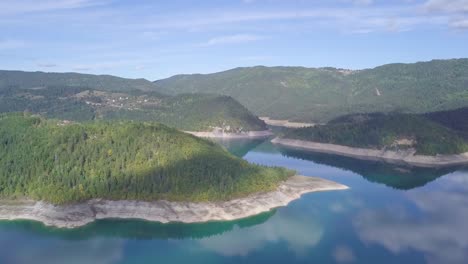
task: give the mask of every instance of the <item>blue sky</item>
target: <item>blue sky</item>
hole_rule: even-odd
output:
[[[241,66],[265,65],[270,66],[278,65],[316,67],[329,66],[356,69],[367,68],[394,62],[412,62],[436,59],[468,57],[468,0],[400,0],[390,1],[368,0],[175,0],[168,1],[126,0],[0,0],[0,49],[1,69],[13,69],[31,71],[66,72],[70,71],[97,74],[110,74],[133,78],[145,78],[153,80],[181,73],[209,73]]]

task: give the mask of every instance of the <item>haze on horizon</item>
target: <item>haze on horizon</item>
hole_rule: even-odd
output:
[[[256,65],[321,67],[326,66],[354,69],[368,68],[395,62],[411,62],[441,59],[468,57],[468,0],[400,0],[390,1],[368,0],[231,0],[215,1],[176,0],[164,3],[146,0],[129,1],[121,0],[43,0],[40,4],[32,0],[0,0],[0,55],[3,65],[1,69],[55,72],[78,72],[96,74],[110,74],[125,77],[154,80],[181,73],[204,73],[220,71],[235,67]]]

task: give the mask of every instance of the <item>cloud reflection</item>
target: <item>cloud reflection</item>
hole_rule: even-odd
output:
[[[468,183],[468,172],[461,171],[448,175],[434,183],[438,188],[422,188],[407,193],[408,198],[414,205],[415,209],[408,208],[399,210],[385,209],[372,210],[368,209],[358,214],[353,223],[362,241],[366,243],[380,244],[390,251],[396,254],[411,250],[423,252],[428,263],[465,263],[468,258]]]
[[[308,217],[304,214],[300,215],[294,215],[286,210],[281,210],[276,214],[270,220],[260,225],[247,228],[237,228],[227,233],[199,240],[198,243],[204,248],[225,256],[245,256],[254,251],[263,248],[269,243],[282,242],[286,242],[290,250],[299,256],[303,255],[310,249],[317,245],[323,235],[324,231],[322,225],[312,218]]]
[[[70,264],[93,263],[94,264],[112,264],[121,260],[123,252],[123,241],[119,240],[95,239],[83,241],[68,241],[65,243],[61,240],[38,240],[30,239],[29,243],[24,243],[24,238],[16,239],[9,236],[4,237],[0,237],[0,246],[3,250],[0,253],[0,263],[28,264],[33,263],[61,264],[65,263]]]

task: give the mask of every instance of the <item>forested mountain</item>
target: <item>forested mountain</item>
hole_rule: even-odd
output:
[[[21,113],[22,114],[1,114],[0,119],[0,197],[5,198],[25,197],[52,202],[58,204],[80,201],[94,198],[152,200],[159,199],[201,201],[229,199],[255,192],[273,190],[280,181],[284,180],[295,172],[279,168],[269,168],[251,164],[230,154],[217,144],[183,133],[160,124],[135,122],[105,122],[71,123],[58,120],[49,120]]]
[[[272,67],[264,67],[238,68],[223,72],[211,74],[178,75],[167,79],[156,81],[159,91],[170,94],[206,92],[230,95],[256,114],[260,116],[268,116],[278,119],[288,119],[298,121],[326,122],[336,117],[352,113],[371,112],[388,112],[395,111],[415,113],[454,109],[468,105],[468,59],[452,59],[450,60],[437,60],[407,64],[390,64],[370,69],[356,71],[332,68]]]
[[[433,121],[460,132],[468,138],[468,107],[458,109],[446,111],[434,112],[424,114],[424,116]]]
[[[91,89],[107,91],[125,91],[136,90],[134,89],[149,91],[155,88],[153,83],[144,79],[129,79],[108,75],[98,75],[74,73],[55,73],[35,72],[13,71],[0,70],[0,89],[11,88],[38,88],[54,86],[71,87],[85,87]]]
[[[116,92],[93,90],[86,87],[54,86],[46,86],[46,87],[28,88],[11,87],[0,89],[0,112],[21,112],[26,111],[43,115],[49,117],[76,121],[97,120],[102,119],[148,121],[156,121],[179,129],[197,131],[210,131],[217,127],[227,132],[253,131],[266,129],[265,123],[249,112],[246,108],[230,97],[221,95],[199,94],[192,94],[173,96],[163,96],[155,92],[136,90],[124,92]]]
[[[450,128],[426,118],[424,115],[391,113],[373,113],[371,114],[357,114],[349,115],[337,118],[324,125],[320,125],[313,127],[295,129],[291,129],[284,133],[283,137],[293,139],[342,145],[354,147],[392,150],[407,149],[412,148],[416,150],[416,154],[428,155],[445,154],[455,154],[468,152],[468,140],[464,138],[462,132],[453,130]]]

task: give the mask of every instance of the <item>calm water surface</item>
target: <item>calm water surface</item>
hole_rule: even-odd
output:
[[[0,222],[0,263],[12,264],[35,263],[95,263],[99,264],[128,263],[468,263],[468,170],[461,168],[439,170],[425,169],[416,170],[325,155],[275,148],[269,142],[237,140],[222,142],[231,152],[255,163],[287,167],[299,171],[302,175],[318,176],[348,185],[351,190],[308,194],[286,207],[267,213],[239,221],[198,224],[163,224],[140,221],[105,220],[74,230],[65,230],[44,227],[41,223],[26,221]]]

